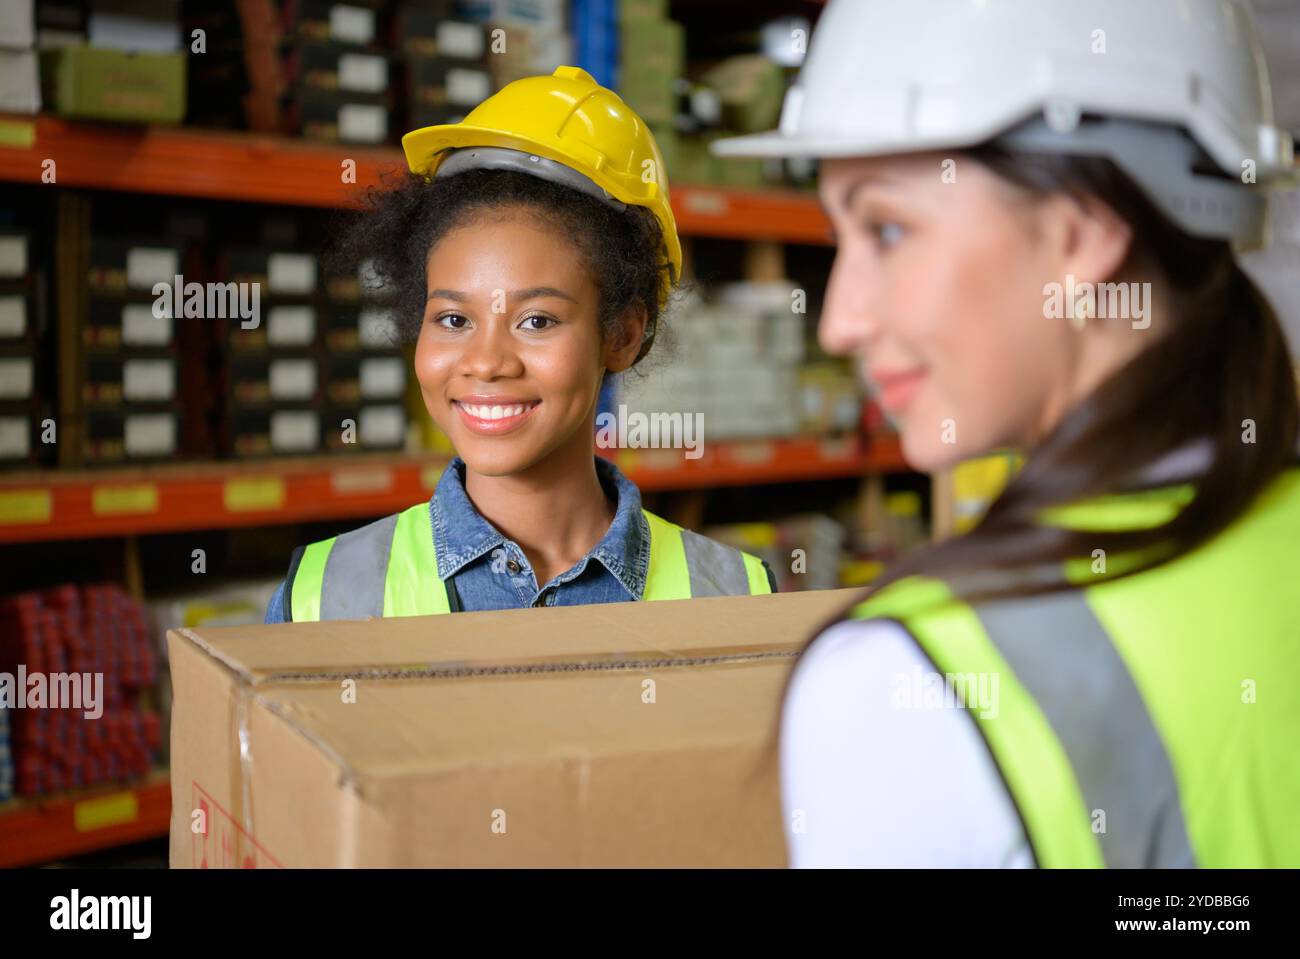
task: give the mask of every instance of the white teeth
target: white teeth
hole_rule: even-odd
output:
[[[492,420],[505,418],[519,415],[530,408],[530,404],[522,404],[507,406],[486,406],[461,404],[468,414],[478,419]]]

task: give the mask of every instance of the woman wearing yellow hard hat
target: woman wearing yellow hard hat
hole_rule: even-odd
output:
[[[1024,464],[973,531],[910,556],[811,642],[792,674],[781,725],[782,788],[794,865],[1300,866],[1300,695],[1300,482],[1296,378],[1278,319],[1237,256],[1265,241],[1267,189],[1288,186],[1294,172],[1292,136],[1274,122],[1266,68],[1247,8],[1233,0],[1026,0],[1022,2],[830,0],[776,131],[720,144],[726,154],[822,158],[820,191],[839,245],[818,332],[829,352],[855,355],[899,426],[907,460],[927,472],[1008,447],[1026,454]]]
[[[267,609],[267,622],[338,619],[771,592],[774,577],[761,560],[679,527],[642,508],[638,489],[595,450],[595,414],[604,377],[630,369],[650,351],[661,311],[681,273],[682,256],[660,153],[646,124],[614,94],[575,67],[559,67],[552,76],[518,79],[478,106],[462,122],[415,130],[402,139],[410,172],[400,184],[378,193],[346,247],[366,258],[397,302],[400,332],[415,348],[415,372],[429,414],[457,449],[430,500],[358,529],[294,551],[288,576]]]

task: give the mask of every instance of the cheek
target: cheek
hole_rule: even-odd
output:
[[[546,397],[585,411],[586,405],[598,391],[602,369],[598,348],[586,337],[559,337],[531,353],[527,360],[528,374]]]
[[[1060,322],[1044,319],[1042,289],[1046,267],[1037,260],[1033,246],[1013,223],[1006,230],[957,241],[950,237],[927,259],[928,267],[914,271],[907,290],[896,298],[902,311],[895,320],[899,335],[916,359],[930,367],[931,383],[912,423],[919,429],[932,429],[939,440],[938,424],[950,419],[955,424],[957,449],[930,450],[924,458],[931,459],[958,451],[964,456],[1013,440],[1041,408],[1052,383],[1064,374]]]
[[[426,401],[430,414],[437,418],[442,403],[434,401],[444,395],[444,390],[451,376],[451,372],[455,362],[455,351],[449,344],[436,342],[426,334],[422,334],[417,341],[414,353],[413,369]]]

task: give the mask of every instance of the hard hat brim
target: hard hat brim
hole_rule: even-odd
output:
[[[793,136],[774,131],[720,139],[711,144],[712,151],[719,157],[809,159],[882,156],[920,152],[974,145],[984,138],[982,134],[965,137],[950,135],[927,138],[888,139],[884,138]]]

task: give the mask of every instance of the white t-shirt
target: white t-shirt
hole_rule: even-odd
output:
[[[925,691],[937,689],[936,668],[901,626],[890,621],[849,621],[832,626],[818,639],[796,668],[783,714],[781,744],[781,787],[790,860],[793,867],[1034,867],[1034,858],[1014,804],[971,715],[950,703],[939,704]]]

